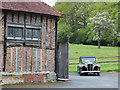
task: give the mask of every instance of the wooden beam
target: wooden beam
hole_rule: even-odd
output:
[[[7,51],[7,47],[6,42],[7,42],[6,38],[7,34],[6,31],[7,33],[7,11],[5,11],[4,14],[4,53],[3,66],[3,72],[5,72],[6,66],[6,61]]]
[[[23,46],[21,46],[21,71],[22,73],[22,69],[23,65],[22,67],[23,61]]]
[[[42,49],[40,49],[40,71],[42,71]]]
[[[52,70],[52,50],[50,50],[50,73]]]
[[[13,48],[11,48],[11,71],[12,73],[12,69],[13,59]]]
[[[58,70],[57,66],[59,65],[58,60],[58,48],[57,35],[57,24],[58,18],[56,16],[55,25],[55,72],[58,79]]]
[[[46,32],[45,43],[46,41],[45,48],[45,71],[47,71],[47,52],[46,48],[48,43],[48,36],[47,38],[48,30],[48,17],[46,17]]]
[[[38,61],[37,52],[37,47],[36,50],[36,73],[37,71],[37,59]]]
[[[17,50],[17,46],[16,49],[16,73],[17,71],[17,57],[18,53]]]
[[[27,71],[27,56],[28,58],[27,53],[27,46],[26,49],[26,73]]]
[[[31,49],[31,67],[30,65],[31,70],[30,70],[32,73],[32,65],[33,53],[33,46]]]

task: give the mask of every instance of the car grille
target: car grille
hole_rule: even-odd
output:
[[[93,64],[88,64],[88,69],[87,67],[88,71],[92,71],[93,69]]]

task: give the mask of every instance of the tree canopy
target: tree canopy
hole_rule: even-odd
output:
[[[116,31],[115,31],[113,22],[115,22],[113,20],[109,19],[109,15],[110,17],[109,13],[105,12],[101,13],[97,13],[96,16],[92,17],[94,18],[88,18],[90,19],[90,23],[88,24],[92,29],[90,32],[94,33],[93,41],[94,40],[98,42],[98,48],[100,48],[101,40],[103,40],[101,39],[106,40],[106,38],[110,38],[108,40],[112,41],[111,40],[112,37],[113,39],[116,33]],[[108,33],[108,37],[107,35]]]
[[[95,17],[98,14],[96,13],[101,13],[105,12],[108,13],[109,17],[109,20],[113,20],[114,27],[114,31],[118,32],[118,3],[116,2],[56,2],[55,6],[53,7],[57,10],[62,13],[62,19],[61,17],[58,23],[58,41],[62,42],[62,40],[65,40],[63,36],[62,38],[61,36],[63,32],[64,31],[64,35],[67,35],[68,32],[69,40],[70,43],[74,43],[93,44],[97,45],[97,41],[95,41],[94,42],[93,37],[95,33],[93,33],[90,35],[88,35],[88,31],[89,32],[93,30],[93,27],[88,24],[89,23],[91,22],[90,19],[91,18]],[[111,32],[108,28],[105,33],[106,34],[101,40],[101,45],[108,45],[106,44],[113,45],[117,45],[120,40],[118,39],[117,38],[117,34],[113,33],[115,34],[111,35],[110,36]],[[69,26],[69,28],[65,29],[66,26]],[[65,30],[61,30],[62,29],[64,29]],[[104,24],[103,26],[105,26]],[[63,39],[60,39],[61,38]]]

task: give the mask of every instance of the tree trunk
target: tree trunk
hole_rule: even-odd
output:
[[[99,39],[98,42],[98,48],[100,48],[101,41]]]

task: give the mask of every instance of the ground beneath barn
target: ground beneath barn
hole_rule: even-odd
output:
[[[3,88],[118,88],[118,73],[101,73],[101,75],[99,76],[81,76],[77,73],[71,73],[70,72],[69,77],[71,80],[72,81],[60,82],[54,83],[50,83],[42,84],[44,83],[36,84],[26,84],[10,85],[4,85]]]

